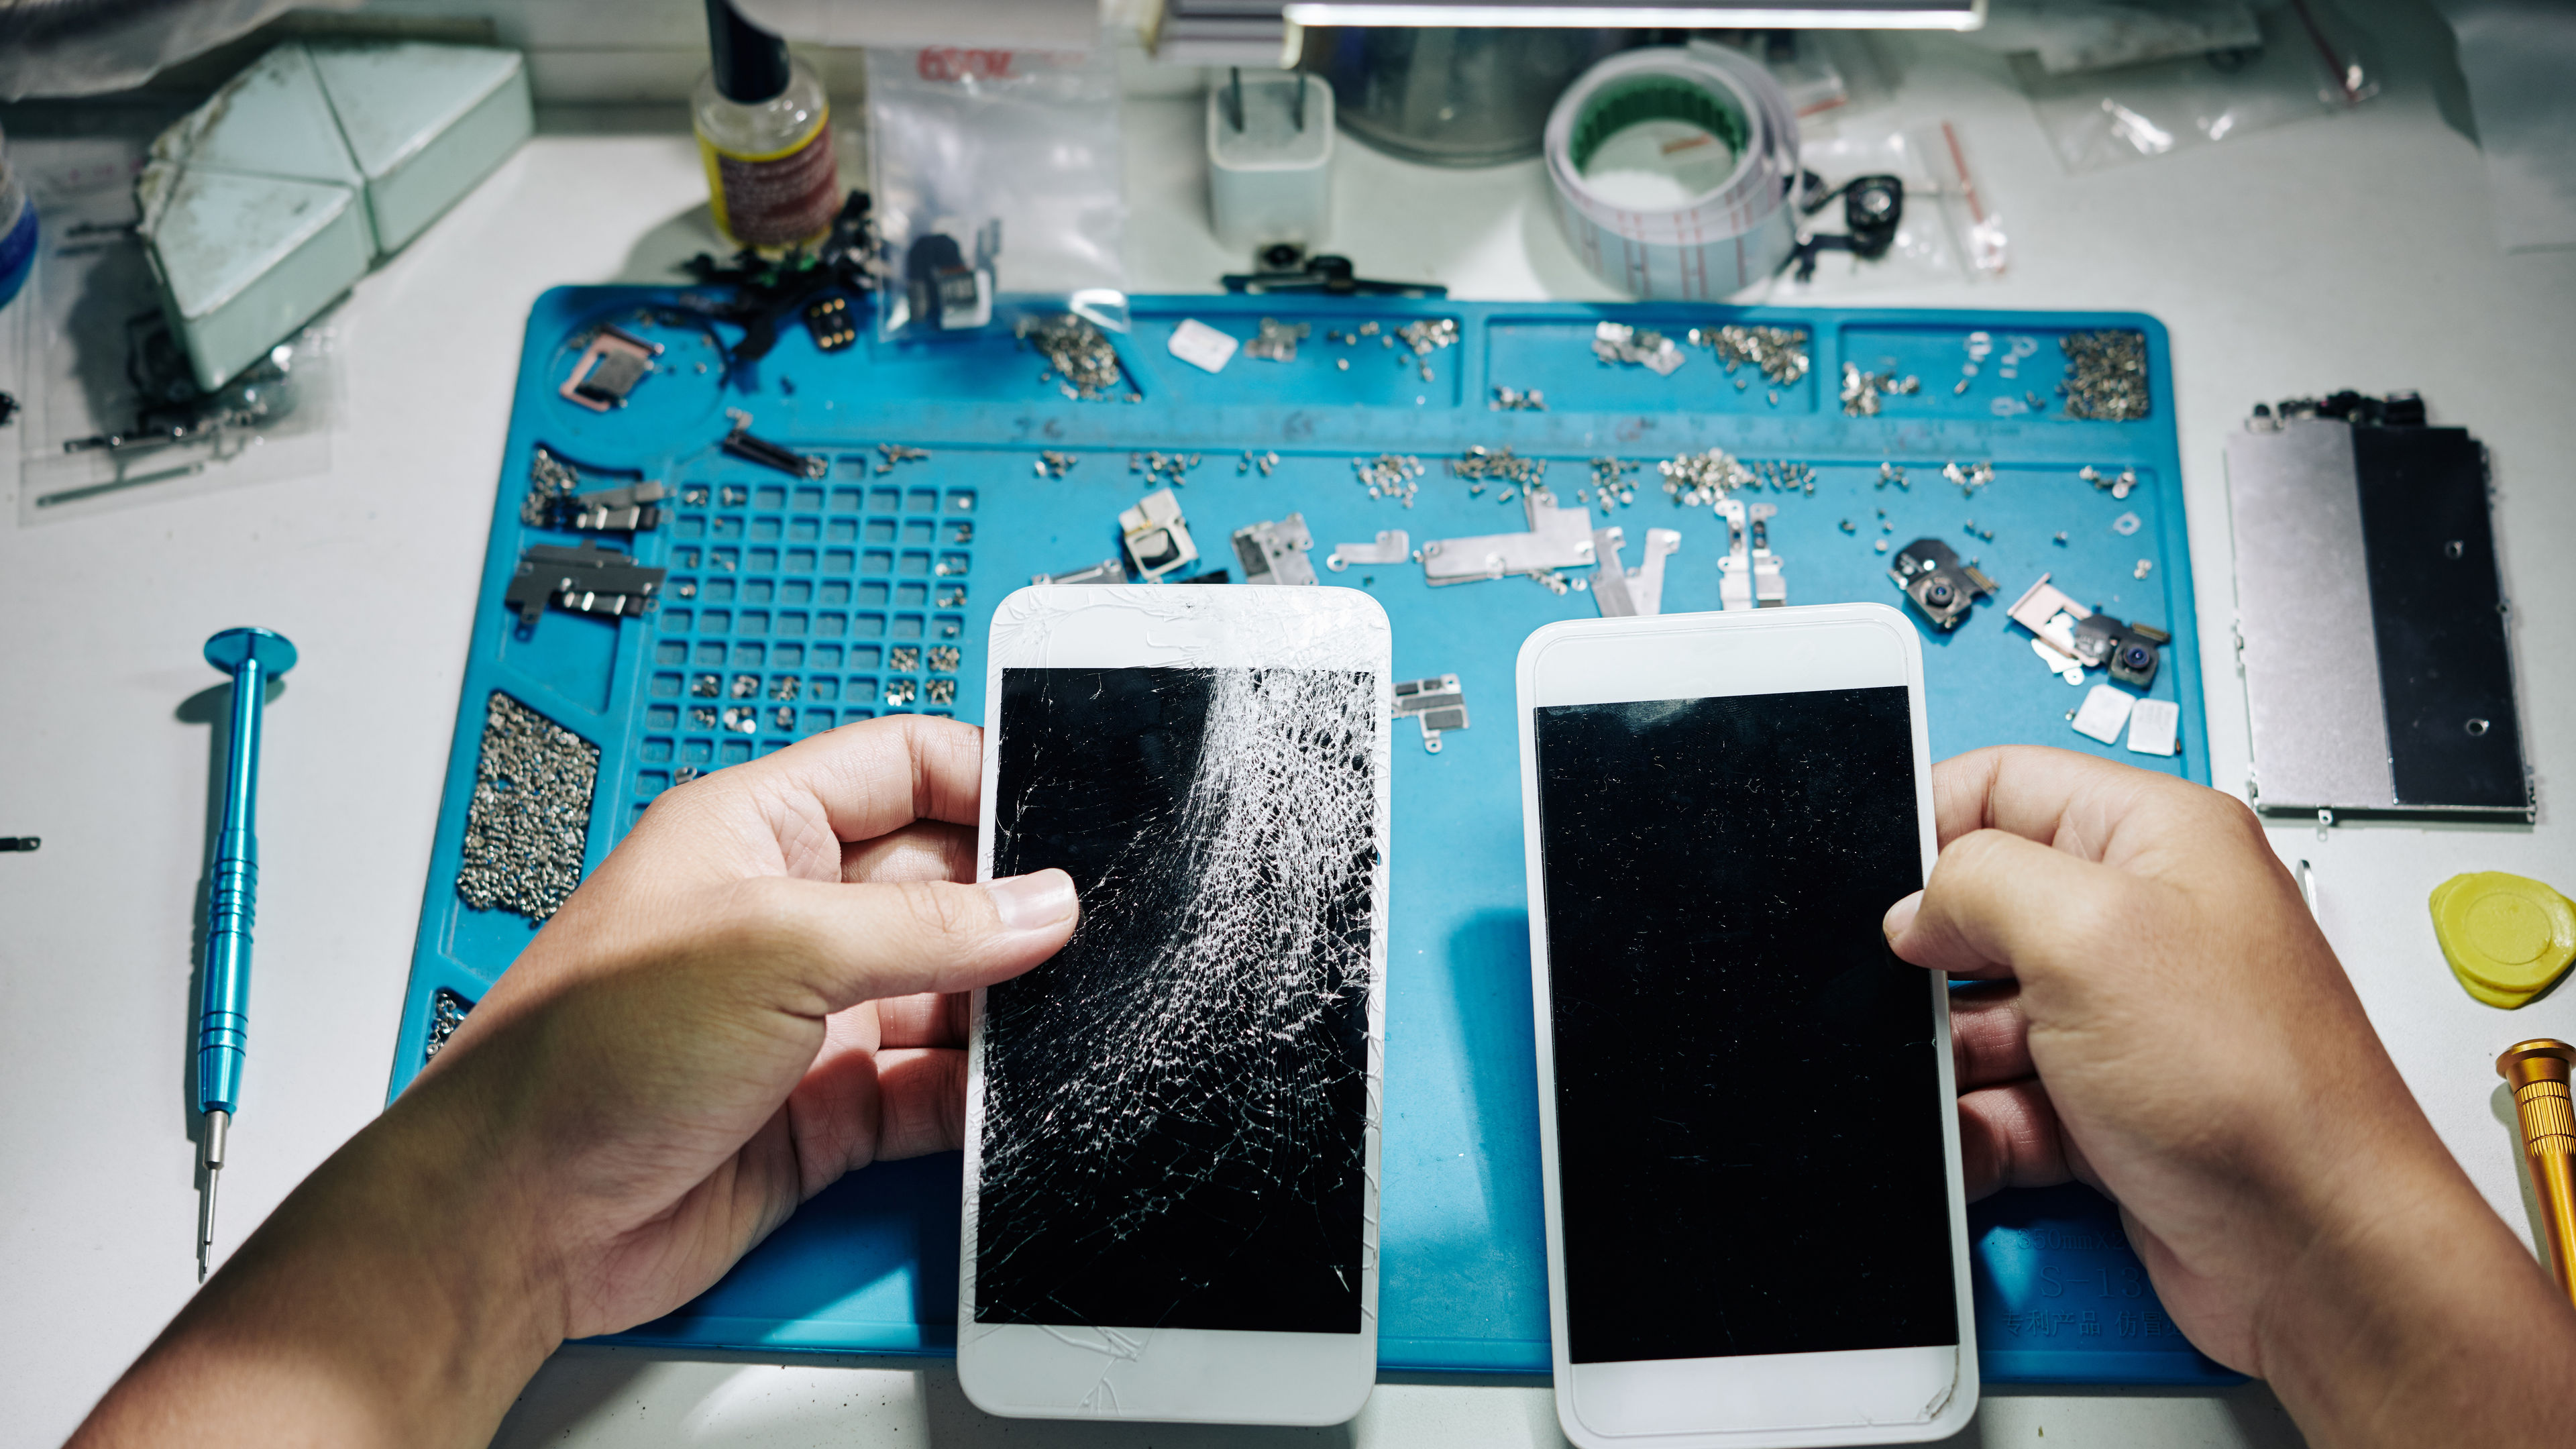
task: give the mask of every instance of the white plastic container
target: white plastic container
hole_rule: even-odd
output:
[[[1330,223],[1330,170],[1334,133],[1333,91],[1320,77],[1296,72],[1233,72],[1210,89],[1207,113],[1207,143],[1212,227],[1220,240],[1247,251],[1281,241],[1312,248],[1325,242]]]

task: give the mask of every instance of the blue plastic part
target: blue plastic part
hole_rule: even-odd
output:
[[[5,307],[19,292],[32,271],[40,235],[40,225],[37,208],[31,199],[21,206],[18,216],[5,234],[0,236],[0,307]]]
[[[1325,582],[1370,589],[1394,622],[1398,677],[1458,673],[1475,723],[1429,756],[1400,725],[1395,761],[1382,1208],[1381,1362],[1387,1369],[1545,1375],[1549,1366],[1512,669],[1519,642],[1541,623],[1594,612],[1590,596],[1515,580],[1427,589],[1416,564],[1321,569],[1333,546],[1401,527],[1414,541],[1520,529],[1521,505],[1446,475],[1442,461],[1477,443],[1550,459],[1550,486],[1569,507],[1603,454],[1634,461],[1635,506],[1611,509],[1635,563],[1649,525],[1681,530],[1663,601],[1671,612],[1717,608],[1723,522],[1664,497],[1654,462],[1711,447],[1815,468],[1817,494],[1762,491],[1792,603],[1902,599],[1885,571],[1913,537],[1939,535],[2003,586],[1952,634],[1924,630],[1931,739],[1937,756],[2008,741],[2055,744],[2206,782],[2207,748],[2165,329],[2142,314],[1813,310],[1144,296],[1119,349],[1138,400],[1075,401],[1007,334],[901,346],[874,337],[827,355],[791,326],[767,358],[729,375],[684,293],[568,287],[539,299],[527,335],[392,1084],[397,1093],[421,1065],[438,989],[478,1000],[532,935],[525,919],[462,907],[454,887],[488,695],[502,690],[600,746],[586,868],[595,866],[680,768],[715,769],[830,725],[902,708],[981,720],[982,646],[994,603],[1033,574],[1083,567],[1117,553],[1116,513],[1147,487],[1131,451],[1200,454],[1178,496],[1208,567],[1231,567],[1232,530],[1301,510]],[[685,1348],[900,1353],[953,1352],[960,1168],[951,1156],[873,1167],[824,1191],[694,1304],[612,1341]],[[2004,1195],[1972,1209],[1982,1368],[1988,1382],[2221,1383],[2234,1378],[2190,1349],[2136,1278],[2110,1205],[2080,1192]],[[524,545],[586,541],[519,523],[530,458],[540,443],[602,482],[640,475],[672,486],[666,525],[633,540],[639,561],[671,569],[656,611],[611,623],[551,610],[524,633],[500,599]],[[2181,706],[2181,754],[2135,756],[2074,734],[2063,717],[2084,695],[2046,671],[2002,609],[2044,570],[2074,597],[2174,634],[2150,694]],[[1778,392],[1756,375],[1740,390],[1705,348],[1671,377],[1598,363],[1588,344],[1604,318],[1666,331],[1738,321],[1811,330],[1811,372]],[[2152,415],[2133,423],[2070,420],[2053,400],[2067,331],[2134,328],[2147,338]],[[666,347],[625,408],[596,414],[558,396],[588,330],[604,321]],[[1212,376],[1168,356],[1167,339],[1189,317],[1249,339],[1263,315],[1312,325],[1292,362],[1238,357]],[[751,412],[754,433],[830,460],[828,477],[802,480],[718,453],[728,406]],[[1843,416],[1836,387],[1843,361],[1922,378],[1870,419]],[[1427,472],[1413,507],[1369,497],[1350,464],[1387,452],[1417,455]],[[1455,318],[1460,342],[1422,356],[1380,339],[1419,318]],[[1945,462],[1993,462],[1996,481],[1967,498],[1940,474]],[[1954,392],[1972,329],[1996,340],[1967,394]],[[1543,391],[1550,412],[1490,410],[1496,386]],[[2077,478],[2084,465],[2140,478],[2124,501]],[[1040,448],[1082,458],[1063,478],[1037,475]],[[1997,375],[2014,336],[2037,340],[2011,380]],[[878,443],[929,447],[927,461],[886,463]],[[755,708],[752,733],[724,728],[723,710]],[[1244,467],[1243,450],[1280,455],[1274,472]],[[933,647],[958,649],[953,675],[931,668]],[[1879,486],[1882,461],[1905,468],[1906,486]],[[952,678],[953,704],[929,703],[931,681]]]
[[[207,938],[198,1021],[197,1090],[200,1111],[235,1111],[245,1050],[257,873],[255,814],[263,711],[268,680],[285,674],[297,661],[296,650],[283,636],[261,628],[236,628],[213,635],[203,648],[207,663],[233,677],[223,816],[208,885]]]

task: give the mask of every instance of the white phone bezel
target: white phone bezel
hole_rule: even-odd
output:
[[[1900,685],[1908,690],[1922,864],[1927,878],[1937,852],[1919,641],[1910,622],[1894,608],[1863,603],[1719,613],[1566,621],[1543,627],[1528,638],[1518,656],[1517,679],[1545,1230],[1554,1380],[1561,1429],[1582,1449],[1790,1449],[1795,1446],[1917,1442],[1951,1436],[1972,1417],[1980,1394],[1956,1111],[1942,1110],[1959,1344],[1946,1346],[1575,1365],[1569,1361],[1544,872],[1539,828],[1534,709],[1545,706],[1668,700]],[[1944,1108],[1956,1097],[1945,976],[1925,973],[1937,1031],[1938,1088]]]
[[[1354,1334],[977,1323],[974,1316],[980,1151],[984,1119],[984,990],[974,991],[969,1051],[957,1347],[959,1379],[969,1400],[989,1414],[1036,1418],[1096,1417],[1179,1422],[1324,1425],[1350,1420],[1366,1402],[1376,1375],[1379,1295],[1378,1226],[1391,754],[1391,627],[1379,603],[1359,590],[1326,587],[1040,586],[1019,589],[998,605],[988,653],[982,799],[979,815],[978,880],[991,879],[1003,671],[1010,668],[1285,667],[1374,671],[1377,679],[1375,823],[1378,861],[1372,883],[1360,1330]]]

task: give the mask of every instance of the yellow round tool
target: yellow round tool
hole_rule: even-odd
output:
[[[2541,882],[2500,871],[2457,875],[2436,888],[2429,899],[2436,933],[2454,974],[2472,997],[2504,1009],[2517,1009],[2553,985],[2576,961],[2576,904]]]

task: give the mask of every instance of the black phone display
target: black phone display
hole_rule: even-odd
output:
[[[997,877],[1060,866],[1075,878],[1084,918],[1066,949],[1030,973],[986,990],[973,1295],[976,1322],[1359,1334],[1362,1322],[1369,997],[1375,905],[1379,683],[1374,673],[1313,669],[1112,667],[1002,671],[991,869]]]
[[[1534,709],[1570,1361],[1577,1364],[1950,1345],[1960,1342],[1934,993],[1924,973],[1886,950],[1881,916],[1924,878],[1907,689],[1893,686]]]

